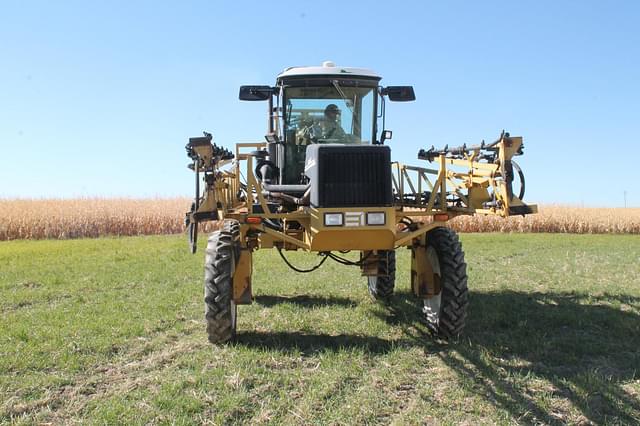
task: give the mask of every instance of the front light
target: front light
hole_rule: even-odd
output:
[[[343,214],[341,213],[325,213],[324,216],[324,225],[327,226],[342,226],[343,224]]]
[[[368,213],[367,214],[367,225],[384,225],[385,223],[385,213],[383,212],[370,212]]]

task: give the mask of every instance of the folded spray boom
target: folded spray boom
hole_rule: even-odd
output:
[[[505,139],[510,139],[510,134],[503,131],[500,137],[496,141],[487,144],[484,140],[478,145],[473,145],[467,146],[465,143],[461,146],[451,148],[447,145],[441,149],[436,149],[433,145],[428,150],[422,149],[418,152],[418,158],[424,160],[431,162],[441,155],[451,158],[458,158],[456,159],[466,158],[475,153],[475,158],[482,160],[486,160],[491,163],[495,162],[500,148],[499,144]],[[518,156],[523,154],[524,144],[520,144],[519,149],[512,155]]]

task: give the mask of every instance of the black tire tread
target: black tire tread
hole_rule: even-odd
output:
[[[220,229],[212,233],[209,237],[206,252],[205,265],[204,293],[206,326],[209,341],[214,344],[228,342],[235,337],[235,327],[232,316],[232,309],[236,309],[232,302],[232,279],[239,248],[239,224],[235,221],[224,221]]]
[[[437,324],[430,323],[426,317],[429,327],[441,337],[452,338],[459,336],[464,328],[467,314],[468,300],[468,288],[466,268],[462,247],[457,234],[452,229],[440,227],[432,230],[427,234],[427,244],[433,246],[437,253],[440,265],[442,294],[441,299],[439,316]]]
[[[381,255],[378,261],[378,277],[368,277],[368,286],[369,292],[372,298],[377,301],[388,302],[394,292],[395,284],[396,260],[396,254],[394,250],[380,252]],[[384,256],[386,253],[388,257],[388,263]]]

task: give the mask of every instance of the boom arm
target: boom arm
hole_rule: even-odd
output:
[[[220,196],[219,191],[228,186],[224,181],[224,175],[219,169],[222,165],[226,164],[234,158],[233,154],[223,147],[219,147],[212,143],[213,136],[209,133],[203,132],[204,136],[190,138],[188,143],[185,147],[187,154],[193,162],[187,166],[195,172],[195,196],[190,211],[185,214],[185,224],[188,228],[189,240],[191,251],[195,254],[198,231],[198,222],[219,219],[218,208]],[[200,192],[201,172],[204,176],[203,179],[205,186],[203,193]]]
[[[469,213],[496,214],[504,217],[515,214],[528,214],[537,212],[537,206],[525,204],[522,199],[524,195],[524,175],[521,169],[513,160],[514,156],[523,154],[523,144],[522,137],[513,137],[503,131],[499,139],[490,144],[482,143],[476,146],[445,147],[439,150],[432,148],[419,151],[418,158],[432,162],[436,161],[440,166],[438,170],[406,166],[395,162],[394,184],[397,195],[397,202],[401,205],[409,207],[424,208],[429,211],[435,208],[440,212],[450,211],[453,215]],[[514,168],[520,181],[520,190],[518,195],[514,194],[513,186],[514,180]],[[429,191],[421,191],[423,181],[429,186]],[[429,174],[436,174],[436,184],[428,178]],[[417,175],[417,180],[410,177],[410,172]]]

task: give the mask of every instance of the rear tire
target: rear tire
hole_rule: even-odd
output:
[[[427,233],[427,250],[434,250],[439,265],[432,265],[434,270],[440,270],[440,279],[441,291],[439,295],[422,301],[422,312],[429,328],[439,336],[447,338],[454,338],[460,335],[465,325],[468,303],[468,292],[466,268],[463,251],[457,235],[454,231],[448,228],[436,228]]]
[[[372,298],[377,301],[388,302],[393,294],[395,285],[396,258],[395,254],[395,250],[387,250],[379,252],[380,257],[378,261],[378,269],[377,267],[378,276],[368,276],[368,286],[369,292]]]
[[[205,317],[207,324],[207,332],[209,341],[214,344],[227,342],[235,338],[236,330],[236,318],[237,308],[233,300],[233,277],[240,246],[239,237],[239,227],[236,221],[225,221],[221,229],[212,233],[209,238],[206,251],[205,264],[204,296],[205,306]]]

